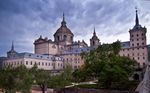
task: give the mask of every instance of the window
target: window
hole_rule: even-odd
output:
[[[134,44],[131,45],[134,46]]]
[[[137,33],[137,38],[139,36]]]
[[[64,36],[64,40],[66,40],[67,36],[65,34]]]
[[[144,42],[141,44],[144,45]]]
[[[129,53],[128,56],[129,58]]]
[[[47,63],[44,64],[47,66]]]
[[[138,61],[140,59],[138,56]]]
[[[28,65],[28,61],[26,61],[26,65]]]
[[[139,39],[136,40],[139,41]]]
[[[30,64],[31,66],[32,64],[32,60]]]
[[[142,58],[145,59],[145,57]]]
[[[134,56],[134,53],[131,55]]]
[[[142,32],[142,37],[144,35]]]
[[[39,64],[40,66],[40,61]]]
[[[50,62],[49,65],[50,67]]]
[[[58,42],[60,39],[58,35],[57,38]]]
[[[131,35],[131,37],[134,37],[134,35]]]
[[[137,43],[137,46],[139,46],[139,43]]]
[[[44,65],[43,61],[42,63],[42,67]]]

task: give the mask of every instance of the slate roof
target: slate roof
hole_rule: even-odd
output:
[[[24,52],[22,53],[18,53],[13,57],[8,59],[12,59],[23,58],[30,58],[39,59],[52,60],[64,60],[62,59],[64,58],[51,55],[48,55],[36,54]]]

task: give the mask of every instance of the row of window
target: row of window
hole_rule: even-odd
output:
[[[23,65],[23,62],[21,61],[17,61],[19,62],[6,62],[5,61],[4,66],[9,66],[7,65],[11,66],[14,66]]]
[[[132,57],[132,59],[135,59],[135,57],[133,57],[134,55],[133,53],[132,56],[131,56],[128,54],[126,55],[129,57]],[[142,58],[144,61],[145,57],[137,57],[138,61],[139,60]],[[123,56],[127,56],[125,55],[123,54]]]
[[[35,62],[29,61],[31,62],[27,61],[26,60],[26,65],[34,65],[35,64],[39,66],[54,66],[54,64],[53,63],[43,62]],[[58,63],[57,65],[62,67],[64,65],[62,63]]]
[[[47,57],[47,59],[48,59],[55,60],[53,59],[59,60],[63,60],[61,58],[57,57]],[[45,58],[45,57],[37,55],[36,57],[41,58]],[[29,54],[29,58],[30,57],[33,55]]]
[[[142,42],[142,45],[144,45],[144,42]],[[137,46],[139,46],[139,43],[137,43]],[[132,47],[134,47],[134,44],[132,44]],[[135,46],[136,46],[136,45],[135,44]]]
[[[135,39],[138,41],[139,41],[139,39]],[[144,38],[141,39],[144,40]],[[131,40],[134,41],[134,39]]]
[[[68,59],[70,58],[67,58],[63,60],[68,62],[69,61],[80,61],[80,58],[74,58],[74,59],[72,58]]]
[[[132,48],[132,50],[137,50],[135,49],[139,50],[141,48]],[[122,49],[122,51],[129,50],[127,51],[131,50],[129,48],[127,49]],[[143,46],[142,49],[145,49]]]
[[[136,34],[137,38],[139,35],[140,34]],[[142,36],[144,36],[143,32],[141,35]],[[131,35],[131,37],[134,37],[134,35]]]

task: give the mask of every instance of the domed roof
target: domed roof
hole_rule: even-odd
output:
[[[61,27],[55,32],[54,36],[57,34],[61,33],[65,33],[73,35],[73,34],[70,30],[66,25],[65,18],[64,17],[64,13],[63,15],[63,19],[61,23]]]
[[[56,32],[54,35],[55,36],[57,34],[61,33],[65,33],[73,35],[73,33],[69,30],[71,29],[67,28],[67,26],[61,26]]]

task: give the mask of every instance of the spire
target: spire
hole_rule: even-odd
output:
[[[94,31],[93,36],[96,36],[95,28],[94,26]]]
[[[137,7],[135,8],[136,10],[136,16],[135,23],[136,21],[135,25],[139,25],[138,13]]]
[[[14,42],[12,41],[11,51],[15,50],[14,49]]]
[[[63,12],[63,18],[62,23],[61,21],[62,26],[66,26],[65,18],[65,14]]]

